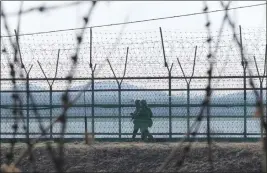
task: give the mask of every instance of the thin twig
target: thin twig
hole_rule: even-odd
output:
[[[22,57],[20,47],[18,33],[17,34],[16,30],[14,30],[16,36],[16,40],[18,51],[20,56],[21,64],[21,68],[23,68],[25,73],[27,73],[26,69],[25,68],[24,64],[22,60]]]
[[[257,71],[258,76],[260,76],[260,73],[258,67],[257,62],[255,56],[253,56],[254,62],[255,62],[255,66]],[[264,80],[260,77],[259,78],[259,79],[262,84],[262,80]]]

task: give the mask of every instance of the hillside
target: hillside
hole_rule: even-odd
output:
[[[121,98],[122,104],[134,104],[134,99],[144,99],[150,104],[164,104],[168,105],[169,101],[168,93],[161,91],[126,91],[121,93]],[[222,104],[233,105],[237,104],[241,105],[244,103],[243,98],[243,92],[236,92],[233,94],[226,94],[222,95],[214,93],[211,102],[213,104]],[[118,104],[118,91],[95,91],[95,104]],[[243,115],[243,105],[238,107],[217,107],[211,109],[211,114],[218,116],[230,115],[237,116]],[[49,92],[44,92],[36,93],[32,93],[32,94],[37,105],[49,105]],[[197,104],[201,104],[204,96],[198,95],[193,95],[193,93],[190,97],[190,103],[193,104],[190,108],[190,113],[196,115],[199,111],[199,107],[193,107]],[[118,108],[100,108],[96,107],[95,110],[96,116],[100,116],[103,115],[107,116],[111,115],[118,114]],[[117,89],[118,87],[116,82],[105,81],[103,82],[98,82],[94,85],[96,90],[103,89]],[[180,93],[182,94],[172,96],[172,105],[186,105],[187,103],[186,92]],[[168,107],[152,107],[152,110],[155,116],[163,116],[168,115]],[[91,104],[91,93],[92,92],[88,91],[79,98],[75,104],[84,104],[84,99],[86,104]],[[12,105],[11,93],[7,93],[3,92],[5,93],[1,93],[2,105]],[[172,109],[172,114],[175,115],[185,116],[187,113],[187,107],[176,107]],[[55,105],[61,105],[61,98],[62,92],[53,92],[52,96],[52,103]],[[247,104],[255,104],[255,97],[252,91],[247,91]],[[70,114],[84,114],[84,108],[73,108],[70,110]],[[125,83],[122,87],[122,89],[142,89],[137,86]],[[45,90],[45,88],[32,84],[30,86],[30,90],[36,90],[40,91]],[[127,115],[135,109],[131,107],[122,109],[122,114]],[[2,109],[3,115],[11,115],[11,110],[7,109]],[[84,86],[77,86],[70,89],[72,90],[79,90],[84,89]],[[79,93],[77,92],[70,92],[70,98],[72,99]],[[251,107],[248,107],[248,115],[252,114],[255,108]],[[24,103],[26,103],[26,93],[21,93],[22,98]],[[17,87],[22,90],[26,89],[24,84]],[[47,111],[43,111],[42,115],[50,113],[48,109]],[[87,111],[90,115],[90,108],[87,108]]]

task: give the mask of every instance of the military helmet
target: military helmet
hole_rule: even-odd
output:
[[[141,100],[140,102],[142,106],[143,106],[147,107],[147,103],[146,100]]]
[[[135,104],[138,105],[140,105],[140,100],[135,100]]]

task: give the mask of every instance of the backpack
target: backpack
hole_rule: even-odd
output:
[[[152,127],[153,123],[152,119],[151,119],[153,115],[151,109],[149,108],[144,108],[140,110],[140,118],[147,123],[148,127]]]

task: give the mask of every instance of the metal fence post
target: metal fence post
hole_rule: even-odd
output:
[[[121,84],[119,84],[118,86],[119,92],[118,90],[119,104],[119,139],[121,139],[121,129],[122,131],[121,124],[121,117],[122,119],[121,114]]]
[[[87,128],[88,130],[87,125],[87,116],[86,105],[85,92],[86,92],[84,89],[84,114],[85,128],[85,135],[89,134],[88,133],[88,131]]]
[[[263,81],[260,80],[260,98],[263,103],[263,89],[262,91],[263,83],[262,85]],[[263,140],[263,128],[261,128],[261,137]],[[263,115],[262,114],[262,116],[263,116]]]
[[[2,90],[1,86],[2,82],[2,58],[1,57],[3,56],[0,55],[0,141],[2,138],[2,129],[1,131],[2,125],[1,127],[2,121]],[[1,148],[1,144],[0,142],[0,146]]]
[[[52,140],[53,126],[51,125],[52,123],[52,110],[53,108],[52,107],[53,103],[52,98],[52,85],[50,85],[49,87],[50,91],[49,89],[50,99],[50,140]]]
[[[190,85],[191,84],[187,83],[187,137],[189,140],[190,136]]]
[[[121,139],[121,129],[122,131],[121,124],[121,117],[122,119],[121,115],[122,117],[121,112],[121,106],[122,108],[121,101],[121,86],[126,73],[127,66],[127,62],[128,58],[129,47],[127,47],[126,54],[125,65],[122,79],[119,82],[118,78],[117,78],[115,73],[109,60],[107,59],[108,62],[111,70],[115,78],[118,85],[118,93],[119,109],[118,107],[119,113],[119,139]]]
[[[37,60],[38,63],[41,70],[43,74],[46,79],[49,86],[49,94],[50,102],[49,100],[50,104],[50,118],[49,116],[50,122],[50,139],[51,141],[53,137],[52,136],[53,132],[52,119],[53,103],[53,97],[52,92],[53,94],[53,88],[52,88],[55,81],[56,75],[57,77],[57,72],[60,54],[60,50],[59,48],[57,56],[56,69],[55,75],[53,80],[52,83],[50,83],[42,67],[40,62]]]
[[[171,87],[171,70],[172,72],[173,62],[170,68],[166,60],[166,58],[164,44],[163,36],[161,27],[158,29],[160,29],[160,33],[162,48],[163,55],[164,61],[164,66],[167,68],[169,77],[169,95],[168,93],[169,99],[169,137],[171,140],[172,136],[172,109],[171,111],[172,107],[171,91],[172,90]]]
[[[92,82],[92,86],[91,84],[92,90],[92,94],[91,99],[92,105],[91,103],[91,108],[92,122],[92,136],[94,140],[95,136],[95,112],[94,107],[95,103],[94,94],[94,70],[92,70],[92,80],[91,78]]]
[[[187,138],[189,141],[190,135],[190,86],[192,79],[194,75],[196,61],[197,51],[197,46],[195,46],[195,50],[194,59],[192,73],[188,81],[187,78],[184,72],[181,64],[179,60],[179,58],[177,58],[177,60],[181,70],[184,77],[184,79],[187,85],[187,112]]]
[[[95,128],[94,124],[95,126],[94,107],[95,102],[94,97],[94,74],[96,66],[96,63],[93,68],[92,55],[92,38],[93,34],[92,32],[92,28],[90,28],[90,61],[89,66],[91,69],[91,78],[92,76],[91,80],[92,82],[91,87],[92,87],[91,104],[91,123],[92,127],[91,125],[92,137],[94,140],[95,136]],[[87,118],[86,120],[86,125],[87,123]],[[86,129],[87,131],[87,128]]]
[[[264,80],[260,81],[260,97],[263,102],[263,81]]]
[[[244,68],[244,80],[243,78],[244,82],[244,137],[246,140],[247,136],[247,101],[246,86],[246,73],[245,69],[247,68]]]
[[[247,65],[244,60],[243,57],[244,56],[240,56],[242,57],[241,64],[243,68],[243,76],[244,92],[244,137],[246,140],[247,136],[247,102],[246,87],[246,69]],[[243,51],[242,36],[242,32],[240,24],[239,26],[240,36],[241,52],[243,55]]]
[[[27,73],[26,76],[26,94],[27,92],[26,96],[27,108],[27,136],[26,134],[27,138],[27,141],[29,141],[29,117],[30,119],[29,114],[29,73]]]
[[[172,136],[172,105],[171,90],[172,90],[171,83],[171,71],[169,71],[169,137],[171,140]]]

